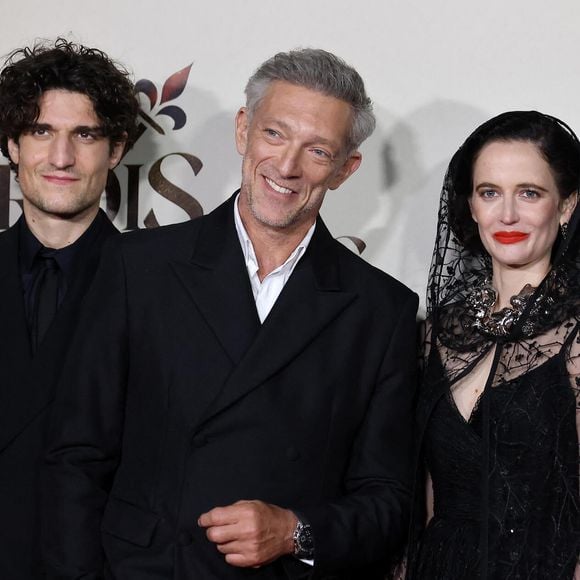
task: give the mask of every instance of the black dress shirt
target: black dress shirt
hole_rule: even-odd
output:
[[[38,282],[44,271],[43,259],[49,256],[54,259],[58,267],[58,307],[61,306],[67,291],[74,282],[76,274],[81,266],[84,252],[96,239],[103,225],[103,220],[108,219],[99,211],[87,230],[73,243],[61,249],[46,248],[31,232],[24,217],[19,221],[19,263],[25,310],[29,332],[32,332],[34,324],[34,315],[38,299]]]

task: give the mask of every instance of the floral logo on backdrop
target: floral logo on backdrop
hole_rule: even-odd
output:
[[[138,81],[135,86],[135,93],[144,95],[148,99],[149,105],[149,111],[147,114],[142,108],[139,114],[145,123],[160,134],[165,135],[164,129],[155,121],[153,117],[162,116],[170,117],[174,123],[173,130],[179,130],[185,126],[187,119],[185,112],[179,106],[164,104],[174,100],[182,94],[187,84],[187,82],[192,64],[170,76],[165,82],[163,86],[159,103],[157,103],[158,91],[154,83],[147,79],[143,79]],[[166,105],[161,108],[158,108],[162,105]]]
[[[152,130],[163,137],[166,133],[163,120],[171,119],[173,132],[183,128],[187,122],[187,115],[179,105],[173,103],[185,90],[192,66],[191,64],[167,77],[159,93],[157,86],[150,79],[141,79],[135,85],[136,96],[142,96],[145,103],[141,108],[139,114],[141,119],[138,128],[137,141],[148,130]],[[203,164],[199,158],[187,152],[173,152],[165,155],[153,163],[147,175],[150,186],[160,195],[184,210],[191,219],[203,215],[203,209],[195,198],[171,182],[162,172],[161,167],[164,160],[172,156],[180,157],[186,161],[196,176],[201,171]],[[138,228],[139,191],[140,173],[141,165],[124,164],[128,171],[127,190],[127,221],[125,230]],[[106,210],[110,219],[114,220],[120,208],[121,198],[121,187],[116,173],[111,172],[106,191]],[[143,223],[146,228],[157,227],[159,223],[153,209],[150,209],[144,218]]]

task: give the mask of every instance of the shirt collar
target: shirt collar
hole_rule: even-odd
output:
[[[97,237],[103,225],[104,214],[99,210],[95,218],[85,232],[73,243],[63,248],[51,250],[52,255],[67,280],[72,276],[77,262],[77,256],[82,255],[84,249],[91,246],[93,242]],[[20,264],[23,272],[27,272],[33,269],[35,259],[40,251],[44,246],[34,235],[30,230],[23,215],[19,222],[19,240]]]
[[[236,229],[248,271],[251,277],[258,271],[259,267],[252,242],[244,226],[239,212],[238,203],[241,194],[238,193],[234,202],[234,220]],[[316,220],[309,229],[304,237],[285,262],[273,271],[275,272],[287,266],[293,267],[298,260],[305,252],[311,240],[315,230],[316,224]]]
[[[23,271],[29,271],[32,269],[35,257],[42,248],[43,246],[39,240],[32,234],[26,222],[24,215],[23,214],[19,222],[19,249],[20,261]]]

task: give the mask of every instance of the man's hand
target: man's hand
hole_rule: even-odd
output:
[[[217,507],[201,515],[198,520],[198,525],[206,529],[207,538],[216,544],[219,551],[225,555],[226,562],[234,566],[245,567],[258,567],[271,562],[281,556],[293,553],[293,534],[298,518],[289,510],[259,501],[253,501],[239,501],[232,505],[224,507]]]

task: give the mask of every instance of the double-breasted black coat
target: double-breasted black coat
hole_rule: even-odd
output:
[[[391,277],[369,265],[332,238],[320,218],[310,244],[264,323],[260,325],[234,221],[232,198],[210,214],[192,222],[122,236],[106,249],[65,371],[61,398],[53,426],[47,472],[49,495],[45,546],[51,577],[92,579],[104,577],[120,580],[169,579],[299,578],[304,573],[314,578],[382,578],[390,557],[404,539],[410,503],[412,407],[414,392],[416,295]],[[258,499],[298,511],[312,526],[316,546],[315,565],[312,569],[288,556],[258,569],[245,570],[228,565],[195,522],[202,512],[243,499]]]

